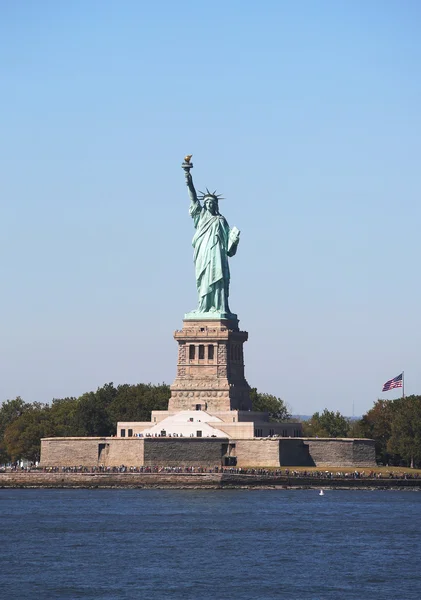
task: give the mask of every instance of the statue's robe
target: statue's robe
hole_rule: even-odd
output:
[[[192,241],[194,249],[194,257],[197,287],[199,298],[199,312],[219,311],[229,313],[228,300],[230,274],[228,260],[228,256],[234,256],[238,245],[230,240],[230,228],[225,218],[221,214],[213,215],[197,201],[190,204],[190,214],[193,218],[196,231]]]

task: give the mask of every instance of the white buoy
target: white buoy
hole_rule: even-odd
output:
[[[319,493],[320,496],[323,496],[324,494],[323,490],[321,489]]]

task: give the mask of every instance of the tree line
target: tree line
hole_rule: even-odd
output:
[[[377,400],[374,405],[361,419],[353,420],[346,418],[338,412],[329,411],[325,409],[323,413],[316,412],[309,420],[303,423],[303,435],[310,437],[340,437],[367,438],[375,440],[376,448],[376,459],[379,464],[393,466],[421,467],[421,396],[413,395],[393,400]]]
[[[151,421],[151,410],[167,410],[171,389],[164,383],[157,385],[140,383],[135,385],[124,384],[115,386],[110,382],[94,391],[88,392],[76,398],[53,399],[51,403],[27,403],[20,397],[5,401],[0,407],[0,465],[24,458],[34,462],[40,459],[40,439],[47,437],[111,436],[116,434],[117,421]],[[314,413],[310,419],[302,422],[303,437],[358,437],[374,439],[376,444],[376,457],[379,463],[386,465],[409,466],[421,466],[421,396],[412,396],[393,400],[377,400],[372,408],[359,420],[351,420],[340,413],[327,410]],[[291,420],[290,410],[283,400],[273,395],[259,392],[256,388],[251,388],[252,410],[267,412],[271,421],[280,422]]]
[[[393,400],[379,400],[374,404],[373,408],[366,413],[358,423],[358,431],[362,437],[368,437],[375,440],[377,460],[385,465],[391,465],[417,467],[421,467],[421,396],[411,395],[406,397]]]

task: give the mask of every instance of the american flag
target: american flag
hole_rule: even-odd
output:
[[[401,373],[401,374],[390,380],[385,383],[382,390],[383,392],[391,389],[396,388],[402,387],[403,383],[403,373]]]

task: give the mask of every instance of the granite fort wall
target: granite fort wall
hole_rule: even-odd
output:
[[[228,439],[221,438],[109,438],[50,438],[41,440],[41,466],[84,466],[89,467],[102,465],[106,467],[121,466],[197,466],[210,467],[221,466],[223,457],[228,451]]]
[[[179,438],[144,438],[144,466],[154,466],[158,465],[173,466],[197,466],[210,467],[221,466],[222,458],[226,453],[228,448],[228,439],[220,438],[187,438],[183,439]]]
[[[121,465],[132,466],[144,465],[144,440],[140,438],[129,439],[123,438],[112,438],[108,445],[104,457],[100,456],[99,460],[99,464],[104,464],[104,466],[119,466]]]
[[[353,458],[354,464],[361,466],[376,466],[376,461],[375,444],[374,440],[364,439],[360,439],[358,440],[354,440],[353,449]]]
[[[373,440],[357,439],[321,439],[309,438],[305,439],[299,438],[267,438],[243,440],[239,439],[235,440],[235,454],[237,458],[237,467],[267,467],[314,466],[327,467],[331,466],[344,467],[372,467],[376,466],[375,457],[375,445]]]
[[[237,458],[237,467],[259,467],[263,466],[268,467],[277,467],[280,465],[279,460],[279,439],[264,438],[260,439],[252,439],[245,440],[243,439],[235,439],[235,454]]]
[[[140,438],[80,438],[50,438],[41,440],[41,466],[97,466],[101,465],[110,467],[123,465],[132,466],[144,464],[144,440]]]
[[[308,438],[302,441],[309,447],[309,454],[315,466],[327,466],[372,467],[376,465],[375,456],[375,444],[374,440],[362,439],[326,439]]]
[[[290,467],[291,466],[314,466],[315,463],[310,454],[309,447],[302,439],[279,439],[279,458],[280,466]]]
[[[194,466],[213,467],[222,465],[225,456],[235,457],[237,466],[242,467],[316,466],[371,467],[375,466],[375,454],[374,441],[360,439],[270,438],[231,439],[225,438],[107,438],[49,438],[41,440],[41,466],[121,466]]]
[[[43,466],[71,466],[84,465],[94,466],[98,464],[98,459],[99,441],[105,441],[105,438],[77,438],[69,437],[67,438],[50,438],[41,440],[41,459],[40,464]]]

